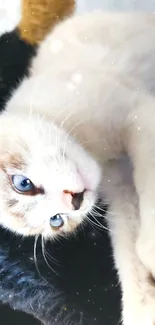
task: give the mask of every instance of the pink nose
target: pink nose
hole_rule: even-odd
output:
[[[83,201],[84,194],[85,190],[82,192],[78,193],[74,193],[70,191],[66,190],[63,191],[64,195],[65,204],[72,210],[79,210]]]

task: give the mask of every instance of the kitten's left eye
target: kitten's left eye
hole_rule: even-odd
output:
[[[31,180],[24,176],[20,175],[14,175],[12,176],[11,177],[11,181],[14,188],[14,189],[20,193],[21,193],[25,194],[23,193],[33,192],[35,190],[35,186],[34,185],[31,181]]]

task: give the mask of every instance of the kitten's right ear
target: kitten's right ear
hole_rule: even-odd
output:
[[[5,152],[4,152],[3,148],[2,151],[0,147],[0,171],[5,171],[5,169],[8,164],[8,154]]]
[[[24,165],[25,167],[24,156],[25,158],[25,153],[26,147],[25,149],[24,144],[21,139],[21,135],[18,131],[17,124],[18,126],[18,119],[14,116],[10,116],[6,114],[5,114],[1,116],[0,121],[0,169],[17,168],[15,169],[21,170]],[[19,123],[21,123],[21,120],[19,120]],[[27,150],[26,153],[27,155]]]
[[[20,154],[16,153],[17,154],[12,154],[3,150],[2,151],[0,147],[0,170],[7,172],[5,171],[10,168],[14,168],[20,170],[22,169],[24,164],[23,165],[23,161]]]

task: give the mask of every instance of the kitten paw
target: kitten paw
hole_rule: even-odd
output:
[[[136,293],[133,292],[133,293],[129,302],[129,300],[124,301],[123,320],[123,325],[155,325],[155,286],[148,282],[148,287],[145,283],[145,288],[144,292],[142,288],[140,288],[140,292],[142,290],[137,297],[137,299],[135,299],[134,294],[135,294],[136,297]],[[142,286],[143,287],[143,283],[142,282]]]
[[[151,273],[152,279],[154,278],[155,279],[155,259],[153,258],[155,254],[155,245],[154,240],[150,239],[152,238],[147,238],[144,236],[140,236],[136,244],[136,250],[138,257],[146,269],[148,273],[149,277]],[[155,284],[155,280],[154,281],[154,286]],[[154,323],[153,325],[155,325]]]

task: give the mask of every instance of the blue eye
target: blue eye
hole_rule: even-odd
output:
[[[20,175],[14,175],[11,177],[12,183],[12,184],[15,189],[16,190],[21,193],[31,192],[34,191],[35,188],[33,182],[32,184],[31,180],[24,176]]]
[[[57,229],[62,227],[64,223],[63,219],[60,214],[58,214],[56,215],[51,217],[50,220],[50,225],[53,229]]]

